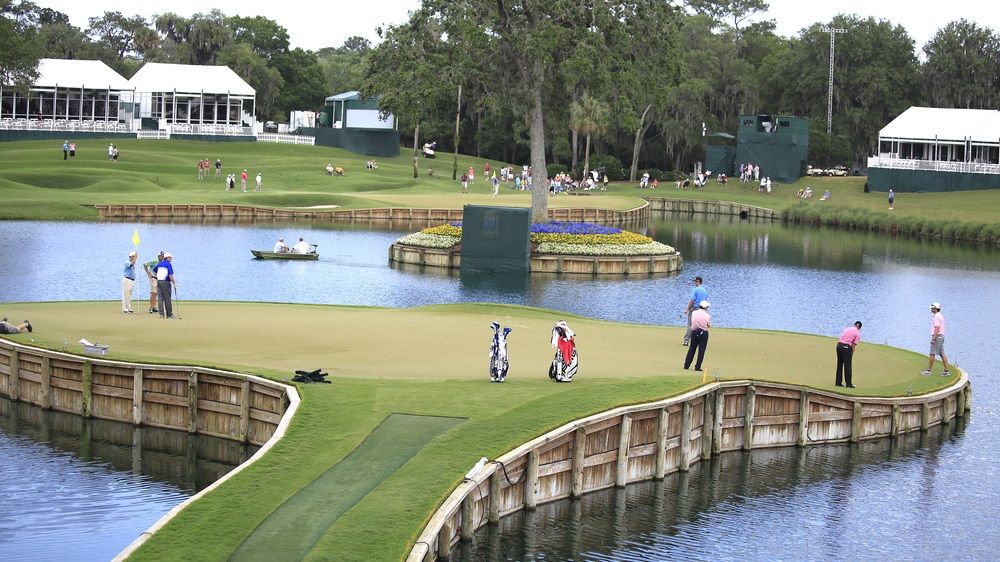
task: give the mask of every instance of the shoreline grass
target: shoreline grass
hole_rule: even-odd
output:
[[[392,413],[461,417],[467,420],[434,440],[332,523],[309,553],[307,559],[396,560],[403,558],[432,512],[479,456],[495,457],[566,422],[618,406],[647,402],[680,393],[703,383],[700,374],[680,368],[685,348],[679,345],[682,328],[607,322],[549,310],[509,305],[459,304],[396,309],[339,306],[186,301],[183,321],[160,320],[151,315],[122,315],[115,301],[58,303],[4,303],[5,316],[31,318],[36,331],[8,339],[55,349],[83,337],[111,345],[110,358],[214,366],[287,381],[294,369],[322,367],[331,373],[332,385],[300,385],[303,401],[286,437],[265,457],[181,513],[134,554],[134,560],[227,559],[272,511],[354,450],[379,423]],[[726,379],[771,380],[831,390],[835,357],[832,337],[756,330],[715,329],[704,367]],[[914,352],[867,343],[855,358],[855,388],[844,394],[879,396],[903,395],[911,384],[915,395],[941,388],[952,379],[918,376],[926,358]],[[582,371],[571,385],[552,384],[545,375],[552,355],[548,340],[552,323],[566,318],[578,335]],[[510,326],[510,375],[503,385],[488,383],[487,355],[493,319]],[[781,364],[781,373],[769,366]]]

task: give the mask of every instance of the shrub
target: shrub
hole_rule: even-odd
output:
[[[621,161],[614,156],[603,154],[591,154],[589,163],[592,170],[599,170],[603,167],[608,176],[610,181],[621,181],[627,178],[627,171],[623,169]]]
[[[548,172],[549,177],[553,177],[561,173],[569,173],[569,167],[563,164],[553,163],[546,166],[547,174]]]

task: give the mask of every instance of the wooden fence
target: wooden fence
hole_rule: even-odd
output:
[[[782,216],[780,212],[772,209],[750,205],[724,201],[708,201],[681,199],[676,199],[645,197],[644,199],[649,202],[651,211],[681,212],[688,213],[718,214],[736,216],[747,218],[781,220]]]
[[[683,395],[647,404],[623,407],[566,424],[490,462],[460,484],[433,515],[409,554],[409,562],[426,562],[448,558],[454,543],[471,539],[476,528],[485,524],[498,524],[502,516],[524,509],[530,510],[541,504],[639,481],[664,478],[667,473],[688,471],[692,464],[724,451],[858,441],[888,437],[951,422],[971,408],[971,387],[964,372],[952,387],[926,395],[902,398],[871,398],[851,397],[784,384],[739,381],[711,383]]]
[[[79,414],[86,418],[98,418],[214,436],[261,445],[271,438],[291,403],[299,400],[292,387],[258,377],[208,368],[168,365],[149,365],[78,356],[31,347],[0,339],[0,395],[54,410]]]
[[[184,204],[166,205],[135,205],[95,205],[101,219],[158,220],[223,220],[246,221],[284,221],[307,220],[315,221],[398,220],[433,221],[448,222],[462,220],[463,209],[380,208],[351,210],[322,208],[312,209],[285,209],[240,205],[217,204],[197,205]],[[623,211],[591,208],[549,208],[549,219],[561,221],[582,221],[606,224],[623,224],[649,219],[649,204],[645,203],[637,208]]]

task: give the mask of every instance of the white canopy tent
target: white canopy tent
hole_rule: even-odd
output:
[[[1000,164],[1000,111],[991,110],[913,107],[905,111],[883,128],[879,135],[879,158],[947,162],[965,162],[989,164]]]
[[[162,128],[169,128],[176,132],[192,132],[191,126],[251,127],[256,123],[255,90],[231,69],[225,66],[203,66],[157,63],[145,63],[129,82],[134,89],[140,105],[140,117],[158,119]]]
[[[27,97],[12,90],[4,90],[0,85],[0,117],[7,119],[61,121],[120,121],[129,122],[131,118],[132,87],[127,80],[101,61],[89,60],[40,59],[38,68],[39,76],[32,86]],[[120,112],[120,103],[125,103],[121,108],[125,110]]]

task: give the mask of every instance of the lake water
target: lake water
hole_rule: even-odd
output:
[[[1000,348],[992,341],[1000,307],[1000,254],[997,250],[760,223],[663,215],[655,218],[641,230],[683,252],[686,266],[681,274],[622,278],[535,274],[525,281],[485,277],[461,278],[455,273],[429,268],[389,266],[388,246],[406,230],[366,225],[195,225],[171,224],[0,222],[0,301],[115,300],[134,229],[139,229],[141,259],[149,259],[159,248],[173,253],[181,299],[347,304],[401,307],[454,302],[512,303],[556,309],[610,320],[681,326],[693,275],[704,277],[716,326],[800,331],[835,336],[855,319],[864,321],[863,339],[926,352],[930,302],[941,301],[948,324],[948,357],[970,373],[974,387],[974,411],[969,425],[919,442],[880,446],[837,446],[725,456],[672,483],[640,485],[506,519],[500,528],[480,531],[478,544],[466,550],[471,559],[717,559],[890,558],[894,559],[993,558],[999,546],[1000,480],[994,459],[1000,456],[1000,422],[996,409]],[[270,248],[278,236],[319,243],[320,262],[252,261],[250,248]],[[755,491],[676,506],[678,493],[687,497],[733,486],[735,466],[751,476]],[[766,467],[804,464],[806,478]],[[566,529],[583,529],[596,540],[570,540]],[[663,354],[683,354],[678,341],[677,349],[663,348]],[[857,467],[840,459],[864,458]]]

